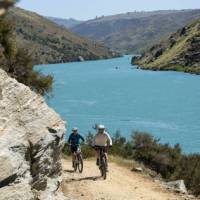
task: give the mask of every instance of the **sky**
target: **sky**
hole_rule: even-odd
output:
[[[73,18],[81,20],[93,19],[97,16],[108,15],[123,13],[129,12],[137,10],[138,11],[164,10],[169,9],[189,9],[200,8],[200,0],[21,0],[18,6],[28,10],[34,11],[42,15],[47,16],[57,17],[64,18]]]

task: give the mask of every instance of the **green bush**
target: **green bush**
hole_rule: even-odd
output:
[[[200,195],[200,155],[198,154],[194,154],[190,155],[184,155],[181,160],[181,170],[180,170],[177,178],[180,178],[185,180],[187,188],[189,188],[196,196]]]
[[[92,143],[94,136],[90,131],[86,136],[85,139],[85,145],[82,146],[83,157],[86,158],[90,158],[95,156],[95,152],[93,148],[92,147]]]
[[[147,166],[159,173],[168,180],[172,180],[183,179],[185,182],[187,187],[192,193],[196,195],[200,195],[200,155],[198,154],[190,155],[186,155],[182,154],[181,149],[179,143],[173,147],[171,147],[167,144],[163,144],[159,143],[159,141],[149,134],[145,133],[135,132],[132,136],[134,146],[135,150],[133,154],[133,158],[143,163]]]
[[[127,139],[121,135],[120,131],[117,131],[114,135],[113,139],[112,137],[113,143],[113,145],[109,152],[111,154],[115,156],[119,156],[127,159],[131,159],[132,157],[132,150],[133,148],[131,142],[127,141]]]
[[[63,154],[67,155],[68,156],[72,155],[71,154],[70,147],[67,142],[66,144],[65,142],[63,149],[62,150]]]
[[[52,89],[53,79],[53,77],[49,75],[46,76],[41,73],[42,72],[36,71],[35,72],[34,67],[33,62],[31,57],[26,50],[22,49],[19,49],[16,55],[16,59],[14,61],[12,76],[18,80],[20,82],[28,86],[33,90],[43,95],[47,93],[50,93]]]
[[[143,133],[135,132],[132,136],[135,149],[134,154],[135,155],[133,155],[136,160],[141,161],[146,165],[157,172],[158,173],[162,174],[164,178],[168,179],[171,177],[176,175],[177,171],[179,171],[180,167],[181,155],[181,150],[179,145],[178,144],[173,147],[171,147],[167,144],[160,144],[159,141],[152,136],[147,133]]]

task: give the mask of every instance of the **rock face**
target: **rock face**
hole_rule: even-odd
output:
[[[4,71],[0,70],[0,164],[0,200],[49,200],[64,199],[59,188],[62,179],[61,172],[61,150],[63,146],[63,142],[65,130],[65,124],[55,112],[47,106],[43,98],[34,93],[27,87],[19,83],[14,79],[10,78]]]

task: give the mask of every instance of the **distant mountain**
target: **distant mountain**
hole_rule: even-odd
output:
[[[97,40],[101,42],[108,47],[126,53],[139,53],[143,52],[146,48],[150,47],[165,38],[169,36],[179,28],[184,26],[194,20],[200,17],[200,10],[168,10],[166,11],[138,12],[132,12],[124,14],[102,17],[87,21],[83,23],[71,28],[72,31],[82,36]]]
[[[140,68],[150,70],[170,70],[181,71],[198,74],[200,75],[200,18],[192,23],[188,25],[183,28],[179,29],[176,33],[172,34],[168,39],[152,47],[147,51],[141,57],[133,58],[133,64],[138,64]]]
[[[66,28],[71,28],[82,23],[84,22],[82,21],[80,21],[72,18],[68,19],[57,18],[53,17],[47,17],[48,19],[56,23],[57,24]]]
[[[9,11],[8,17],[10,20],[15,21],[16,26],[16,30],[18,45],[29,50],[29,46],[32,54],[37,63],[56,63],[72,61],[83,60],[90,60],[106,58],[110,58],[114,56],[118,55],[111,51],[106,47],[94,41],[79,37],[65,28],[61,27],[49,20],[35,13],[18,8],[14,8]]]

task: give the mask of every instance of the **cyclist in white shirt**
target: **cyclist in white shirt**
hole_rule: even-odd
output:
[[[111,147],[112,145],[112,140],[110,136],[105,130],[105,126],[103,125],[99,125],[98,127],[98,131],[96,135],[94,137],[92,145],[95,149],[96,150],[97,164],[98,166],[99,164],[100,150],[99,152],[98,147],[105,147],[105,152],[106,158],[108,161],[108,157],[107,150],[108,152],[108,147]]]

